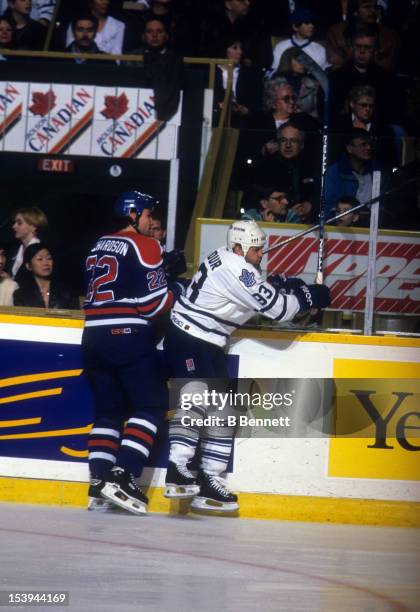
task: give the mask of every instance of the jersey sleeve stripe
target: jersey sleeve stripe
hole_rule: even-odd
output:
[[[288,304],[287,299],[287,295],[284,295],[284,302],[282,310],[280,314],[273,320],[281,320],[285,315],[287,311]]]
[[[143,314],[147,314],[154,310],[161,304],[162,300],[163,299],[158,299],[144,306],[137,306],[136,310],[141,313]]]

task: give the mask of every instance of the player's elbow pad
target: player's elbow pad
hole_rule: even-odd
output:
[[[293,292],[299,303],[300,311],[307,311],[313,308],[321,309],[329,306],[331,302],[329,288],[324,285],[313,284],[311,285],[303,285],[295,289]]]

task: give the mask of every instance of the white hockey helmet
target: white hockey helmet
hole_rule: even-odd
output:
[[[266,240],[266,235],[254,220],[240,220],[235,222],[229,227],[227,235],[227,246],[231,251],[237,243],[241,245],[245,257],[250,247],[264,247]]]

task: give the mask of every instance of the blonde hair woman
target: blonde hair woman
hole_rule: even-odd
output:
[[[25,249],[30,245],[40,242],[40,236],[48,228],[48,221],[46,216],[42,210],[37,207],[26,207],[15,210],[14,219],[12,227],[16,238],[20,243],[20,245],[15,256],[12,260],[11,275],[15,279],[22,265]]]

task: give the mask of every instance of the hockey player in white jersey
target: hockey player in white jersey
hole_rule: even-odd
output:
[[[208,413],[208,406],[201,400],[214,386],[216,378],[219,382],[229,380],[224,349],[231,334],[258,313],[277,321],[291,321],[298,312],[329,306],[329,289],[322,285],[305,285],[303,281],[276,276],[263,280],[260,269],[266,237],[255,221],[235,221],[228,230],[227,244],[208,255],[199,267],[184,296],[180,296],[171,311],[171,324],[165,339],[165,349],[171,377],[180,380],[180,396],[194,398],[188,412],[180,404],[171,422],[169,431],[170,449],[165,496],[171,498],[193,497],[191,508],[215,511],[236,511],[238,506],[237,496],[228,491],[221,476],[226,470],[232,449],[234,430],[228,427],[200,427],[193,424],[195,419],[204,418]],[[188,467],[199,446],[200,468],[196,479]],[[186,414],[190,417],[185,425]]]

